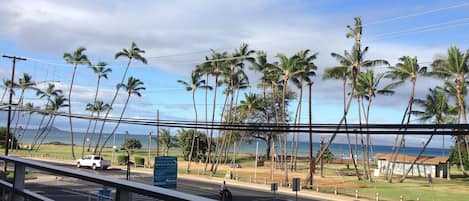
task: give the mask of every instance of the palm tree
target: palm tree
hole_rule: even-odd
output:
[[[123,88],[126,90],[127,94],[127,98],[126,100],[123,108],[118,121],[116,125],[109,136],[106,138],[100,149],[99,154],[101,154],[104,147],[108,141],[115,133],[121,121],[126,110],[131,96],[134,95],[141,97],[141,91],[146,89],[143,85],[144,83],[140,80],[131,76],[131,77],[128,78],[127,84],[122,84],[124,83],[117,84],[116,88]]]
[[[81,64],[81,65],[88,64],[86,65],[91,65],[91,64],[87,57],[84,53],[85,50],[86,52],[86,48],[82,47],[77,48],[72,54],[70,53],[64,53],[63,57],[66,62],[73,65],[73,72],[71,81],[69,89],[68,99],[69,103],[68,102],[69,118],[69,122],[71,138],[72,158],[75,159],[74,144],[73,123],[72,125],[71,98],[72,90],[74,82],[77,66]]]
[[[23,102],[24,94],[25,90],[31,89],[33,90],[37,90],[35,87],[36,83],[32,81],[32,76],[27,73],[24,73],[22,78],[19,78],[18,83],[18,88],[22,89],[21,90],[20,96],[18,102],[18,107],[22,108],[21,107],[23,106]],[[14,131],[13,133],[16,134],[16,130],[17,130],[20,117],[20,110],[18,110],[17,115]]]
[[[301,120],[302,99],[303,97],[303,88],[305,85],[312,84],[312,77],[316,76],[315,70],[317,70],[317,66],[313,62],[317,57],[318,53],[315,53],[309,56],[310,50],[308,49],[302,50],[297,53],[297,55],[302,64],[300,67],[300,73],[293,77],[292,81],[297,87],[300,93],[294,123],[299,124]],[[295,138],[291,143],[295,142],[293,147],[292,145],[291,169],[296,171],[296,159],[298,148],[298,143],[299,137],[297,132]],[[312,142],[310,142],[310,148],[312,151]],[[313,114],[309,114],[310,117]]]
[[[192,81],[188,82],[181,80],[176,81],[181,84],[185,87],[186,91],[190,91],[192,94],[193,106],[195,114],[195,124],[197,125],[198,119],[197,109],[196,104],[195,97],[195,93],[198,88],[202,88],[211,87],[205,85],[205,80],[201,80],[201,76],[200,74],[196,72],[192,72],[191,75],[191,80]],[[188,166],[187,169],[187,173],[190,173],[190,168],[192,157],[192,155],[195,143],[195,138],[197,130],[197,126],[196,126],[194,130],[194,133],[192,137],[191,148],[189,156]]]
[[[102,100],[97,100],[93,106],[92,110],[95,112],[96,112],[96,118],[92,131],[93,135],[92,135],[88,145],[88,147],[87,151],[89,152],[91,147],[91,143],[93,140],[94,135],[96,130],[97,123],[100,117],[100,114],[103,112],[107,111],[111,109],[110,105],[106,103],[105,105]]]
[[[452,108],[448,103],[448,97],[444,90],[440,88],[436,88],[432,89],[430,88],[425,100],[417,99],[416,98],[415,103],[423,109],[422,111],[412,111],[412,115],[413,114],[420,117],[419,121],[424,121],[433,120],[435,124],[439,124],[444,123],[445,115],[447,114],[454,113],[458,110],[456,108]],[[412,162],[411,165],[406,172],[400,179],[399,182],[403,182],[406,178],[412,169],[416,162],[421,156],[424,152],[426,148],[431,141],[433,137],[436,132],[437,128],[435,127],[434,131],[427,140],[422,148],[416,157]]]
[[[463,160],[461,149],[461,145],[463,144],[467,144],[467,142],[464,136],[458,135],[459,136],[454,136],[455,138],[455,146],[456,146],[459,158],[459,165],[462,172],[465,176],[468,176],[469,174],[465,171],[465,167],[462,158]],[[458,93],[457,87],[455,83],[449,80],[446,80],[444,84],[444,89],[447,94],[453,97],[457,97],[457,93]],[[457,106],[458,114],[458,115],[452,122],[456,123],[460,122],[461,116],[459,112],[459,106]],[[467,88],[463,86],[462,91],[463,96],[467,96]],[[466,101],[467,100],[463,99],[463,105],[466,105]],[[458,105],[457,100],[455,105]]]
[[[209,86],[208,84],[209,82],[209,78],[211,67],[210,69],[211,65],[210,63],[204,63],[197,65],[195,71],[196,72],[202,75],[206,75],[205,76],[206,85]],[[208,123],[208,95],[209,87],[205,88],[205,96],[204,100],[205,106],[205,122]],[[209,129],[206,129],[206,137],[208,143],[209,137]],[[209,59],[207,58],[206,58],[207,60]]]
[[[47,98],[46,103],[44,108],[45,108],[46,111],[49,107],[49,104],[51,104],[51,101],[54,97],[62,95],[62,90],[58,89],[55,88],[55,84],[49,83],[47,87],[44,91],[40,90],[37,90],[36,94],[40,99]],[[47,115],[47,113],[44,113],[41,119],[33,141],[35,141],[41,131],[41,127]],[[44,130],[47,128],[45,127],[42,129]]]
[[[43,142],[45,140],[54,124],[55,120],[57,115],[55,113],[61,108],[65,107],[69,107],[68,103],[67,105],[66,103],[67,99],[62,95],[58,95],[60,96],[55,96],[53,100],[52,99],[50,107],[45,111],[49,111],[52,118],[52,121],[50,122],[48,131],[45,134],[42,138],[36,149],[36,151],[39,150],[40,146]],[[38,141],[40,137],[41,136],[39,136]],[[41,135],[44,134],[43,132]],[[36,143],[37,145],[37,140]]]
[[[278,54],[277,57],[279,58],[280,62],[278,66],[277,65],[275,71],[276,71],[280,72],[282,79],[283,88],[282,95],[282,123],[286,123],[287,122],[286,115],[287,111],[286,107],[286,103],[285,99],[286,93],[288,86],[288,82],[291,78],[296,76],[304,70],[299,68],[301,64],[302,66],[303,62],[298,56],[299,55],[295,55],[289,58],[282,54]],[[287,134],[285,134],[284,139],[284,153],[285,161],[284,159],[285,177],[285,181],[286,185],[289,182],[288,177],[288,170],[286,158],[287,154]]]
[[[137,47],[136,43],[132,42],[130,49],[125,49],[125,48],[115,54],[115,59],[117,59],[120,57],[125,57],[129,60],[128,61],[127,65],[120,83],[117,85],[121,84],[120,85],[124,84],[124,83],[128,69],[129,68],[132,61],[132,60],[136,60],[146,64],[148,63],[145,57],[141,55],[145,53],[145,51]],[[97,142],[96,143],[95,149],[95,153],[100,143],[101,138],[103,133],[106,121],[109,116],[113,106],[116,100],[119,93],[120,88],[117,88],[110,104],[111,109],[106,111],[100,130]]]
[[[346,104],[345,111],[344,109],[344,114],[340,120],[338,125],[341,125],[345,121],[351,105],[352,99],[355,97],[356,83],[358,73],[361,67],[372,67],[380,65],[390,65],[386,60],[379,59],[371,60],[365,60],[366,54],[368,51],[368,47],[365,47],[362,51],[358,46],[354,46],[351,52],[344,51],[344,56],[336,53],[331,53],[331,56],[338,60],[341,66],[349,66],[350,70],[350,74],[352,83],[351,91],[349,99]],[[322,148],[318,155],[316,162],[320,162],[318,161],[329,147],[335,138],[338,133],[334,132],[327,144]],[[336,131],[340,128],[337,126]]]
[[[391,89],[396,85],[392,84],[386,86],[381,89],[378,89],[380,83],[385,74],[381,74],[375,75],[373,70],[368,70],[365,72],[359,72],[357,79],[357,84],[356,89],[357,93],[356,95],[364,98],[368,101],[366,110],[365,115],[365,122],[368,126],[369,121],[370,111],[373,98],[378,94],[387,95],[391,95],[395,92]],[[365,155],[362,160],[366,162],[364,166],[364,170],[367,175],[368,180],[372,181],[369,162],[370,157],[369,154],[369,146],[371,141],[370,136],[367,129]],[[363,146],[363,137],[362,139],[362,148]]]
[[[342,80],[343,94],[343,105],[344,115],[347,113],[346,108],[346,91],[347,79],[350,75],[350,69],[352,65],[348,63],[347,64],[348,60],[343,60],[341,64],[343,65],[326,68],[324,71],[323,78],[324,80],[333,79],[338,80]],[[361,180],[360,175],[358,171],[358,167],[355,158],[355,156],[352,149],[350,137],[349,133],[347,132],[346,134],[347,138],[347,142],[350,156],[354,166],[355,171],[355,175],[356,175],[358,180]],[[344,50],[344,55],[348,54],[348,52]],[[355,134],[355,138],[357,138],[357,134]],[[345,120],[345,125],[347,125],[347,123]]]
[[[156,143],[160,143],[163,148],[163,153],[166,157],[168,154],[169,150],[173,143],[172,140],[169,129],[163,129],[165,128],[161,129],[160,134],[159,142]]]
[[[94,100],[92,106],[93,107],[97,102],[98,93],[100,84],[101,77],[102,78],[108,79],[108,75],[112,72],[112,69],[110,68],[106,68],[107,64],[107,63],[101,61],[95,66],[96,65],[91,65],[90,67],[93,71],[93,72],[97,77],[97,82],[96,87]],[[87,110],[90,111],[90,118],[91,118],[88,124],[87,128],[83,141],[82,151],[82,155],[84,154],[84,150],[86,138],[88,138],[88,134],[92,121],[92,120],[95,110]],[[88,104],[86,107],[88,109],[92,109],[92,108],[88,108]]]
[[[398,80],[396,84],[401,84],[406,80],[410,79],[411,85],[411,89],[408,103],[402,119],[401,124],[405,124],[404,129],[406,129],[408,124],[409,124],[411,115],[410,115],[414,101],[415,88],[417,79],[419,75],[424,75],[427,71],[427,67],[419,67],[418,61],[416,57],[402,56],[404,57],[399,58],[400,63],[397,63],[395,67],[389,67],[389,71],[388,71],[386,76],[394,80]],[[393,168],[389,167],[386,171],[386,175],[389,182],[392,182],[392,178],[395,161],[404,142],[404,134],[401,138],[399,144],[397,143],[399,135],[396,135],[394,146],[392,161],[394,162],[392,164]],[[408,120],[405,122],[406,115]]]
[[[466,87],[466,76],[469,72],[469,49],[464,52],[460,51],[460,49],[455,46],[451,46],[448,50],[448,54],[447,57],[438,58],[433,61],[432,65],[433,69],[432,74],[442,78],[453,80],[456,88],[456,92],[455,96],[457,103],[459,107],[459,118],[463,117],[462,118],[462,123],[468,123],[467,118],[466,108],[465,101],[465,95],[463,92]],[[469,156],[469,145],[466,143],[469,141],[469,137],[466,135],[464,138],[466,142],[465,145],[468,156]],[[457,123],[461,123],[461,118],[460,121]]]
[[[210,132],[210,136],[208,140],[208,147],[212,147],[211,146],[213,139],[213,127],[215,119],[216,107],[217,89],[219,85],[219,79],[221,75],[222,77],[222,73],[226,67],[226,63],[224,60],[227,56],[227,52],[221,52],[223,53],[215,52],[212,48],[211,53],[211,58],[206,57],[206,60],[211,60],[205,63],[210,65],[207,66],[207,72],[208,70],[211,74],[211,75],[215,77],[214,84],[214,95],[212,109],[212,121],[211,119],[212,124]],[[207,153],[207,157],[206,162],[204,168],[204,172],[206,172],[208,163],[212,163],[211,171],[213,171],[213,165],[211,155],[211,149],[209,148]]]

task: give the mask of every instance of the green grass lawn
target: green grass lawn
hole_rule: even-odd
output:
[[[374,177],[375,182],[362,181],[358,181],[355,176],[345,176],[348,174],[354,174],[353,168],[346,170],[344,164],[325,164],[325,177],[318,181],[321,192],[333,193],[335,188],[337,188],[338,193],[351,196],[355,196],[355,191],[358,190],[361,197],[366,197],[374,200],[377,191],[380,196],[380,200],[398,200],[402,194],[405,200],[416,200],[417,196],[421,201],[431,200],[452,201],[464,201],[469,200],[469,178],[463,177],[456,167],[451,168],[452,180],[440,179],[437,178],[433,179],[433,186],[430,186],[426,178],[410,178],[402,183],[388,183],[381,177]],[[72,161],[71,150],[71,146],[61,145],[42,145],[38,152],[25,150],[12,150],[12,154],[37,157],[60,160],[67,160]],[[242,169],[254,168],[254,157],[246,154],[239,154],[236,161],[241,164]],[[297,165],[297,171],[306,175],[308,168],[308,161],[299,161]],[[131,158],[132,162],[135,156],[144,157],[147,161],[148,154],[148,150],[141,149],[133,151]],[[235,175],[242,178],[241,180],[248,182],[253,173],[247,171]],[[170,150],[169,155],[178,157],[178,161],[184,161],[180,150]],[[112,160],[112,149],[106,148],[103,153],[105,159]],[[202,167],[194,165],[192,169],[191,174],[202,174]],[[225,176],[226,171],[221,169],[213,176],[221,178]],[[177,171],[181,174],[186,174],[186,165],[180,165]],[[76,147],[75,150],[77,158],[81,156],[82,147]],[[153,160],[156,152],[152,150],[149,164],[153,164]],[[125,151],[119,151],[114,154],[116,159],[118,155],[126,155]],[[84,155],[92,154],[85,150]],[[322,185],[321,181],[327,183],[327,185]],[[232,156],[230,155],[228,161],[231,161]],[[276,170],[279,175],[282,171]],[[193,162],[193,164],[197,164],[199,162]]]

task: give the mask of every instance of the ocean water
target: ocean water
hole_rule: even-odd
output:
[[[124,139],[132,137],[139,139],[144,148],[148,148],[149,144],[152,148],[156,148],[156,138],[153,134],[150,142],[149,135],[137,135],[115,134],[115,141],[113,137],[111,137],[106,145],[107,147],[111,147],[114,145],[118,147],[126,140]],[[55,130],[50,133],[44,141],[45,143],[52,142],[59,142],[67,144],[71,144],[71,140],[70,133],[62,130]],[[333,143],[330,147],[330,149],[337,158],[349,158],[348,148],[348,144]],[[237,145],[236,149],[241,153],[256,154],[256,141],[249,143],[244,143],[241,145]],[[426,148],[424,155],[431,156],[446,156],[450,153],[450,149],[432,148]],[[392,153],[392,146],[382,145],[371,145],[371,155],[379,153]],[[19,136],[16,138],[20,139],[23,144],[31,144],[36,131],[27,129],[23,137]],[[298,142],[298,156],[309,156],[309,142]],[[420,152],[421,147],[403,147],[401,150],[401,154],[416,155]],[[86,133],[75,132],[74,134],[75,144],[80,145],[82,144]],[[259,141],[259,155],[265,154],[266,150],[266,145],[264,141]],[[88,142],[85,138],[86,143],[90,142],[94,143],[97,139],[97,135],[88,136]],[[313,153],[316,154],[320,147],[320,143],[313,143]],[[288,154],[291,155],[291,141],[288,144]],[[110,135],[108,134],[103,134],[101,141],[102,142]],[[358,154],[360,155],[361,146],[358,145],[359,150]],[[279,150],[280,147],[276,144],[276,150]],[[232,152],[234,148],[232,145],[230,149]],[[352,144],[352,148],[356,147]]]

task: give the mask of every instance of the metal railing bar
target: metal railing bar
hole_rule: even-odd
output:
[[[0,160],[4,160],[12,162],[21,164],[28,167],[45,171],[64,176],[76,178],[94,183],[102,184],[102,185],[124,190],[130,192],[144,195],[165,200],[189,200],[212,201],[212,199],[210,199],[173,190],[149,185],[125,180],[118,179],[106,176],[98,175],[90,173],[77,171],[71,169],[25,159],[17,157],[5,156],[0,156]]]

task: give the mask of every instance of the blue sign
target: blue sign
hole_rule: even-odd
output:
[[[153,185],[155,186],[167,188],[176,188],[177,184],[177,157],[169,156],[157,156],[159,157],[155,157],[154,172],[154,181]]]

